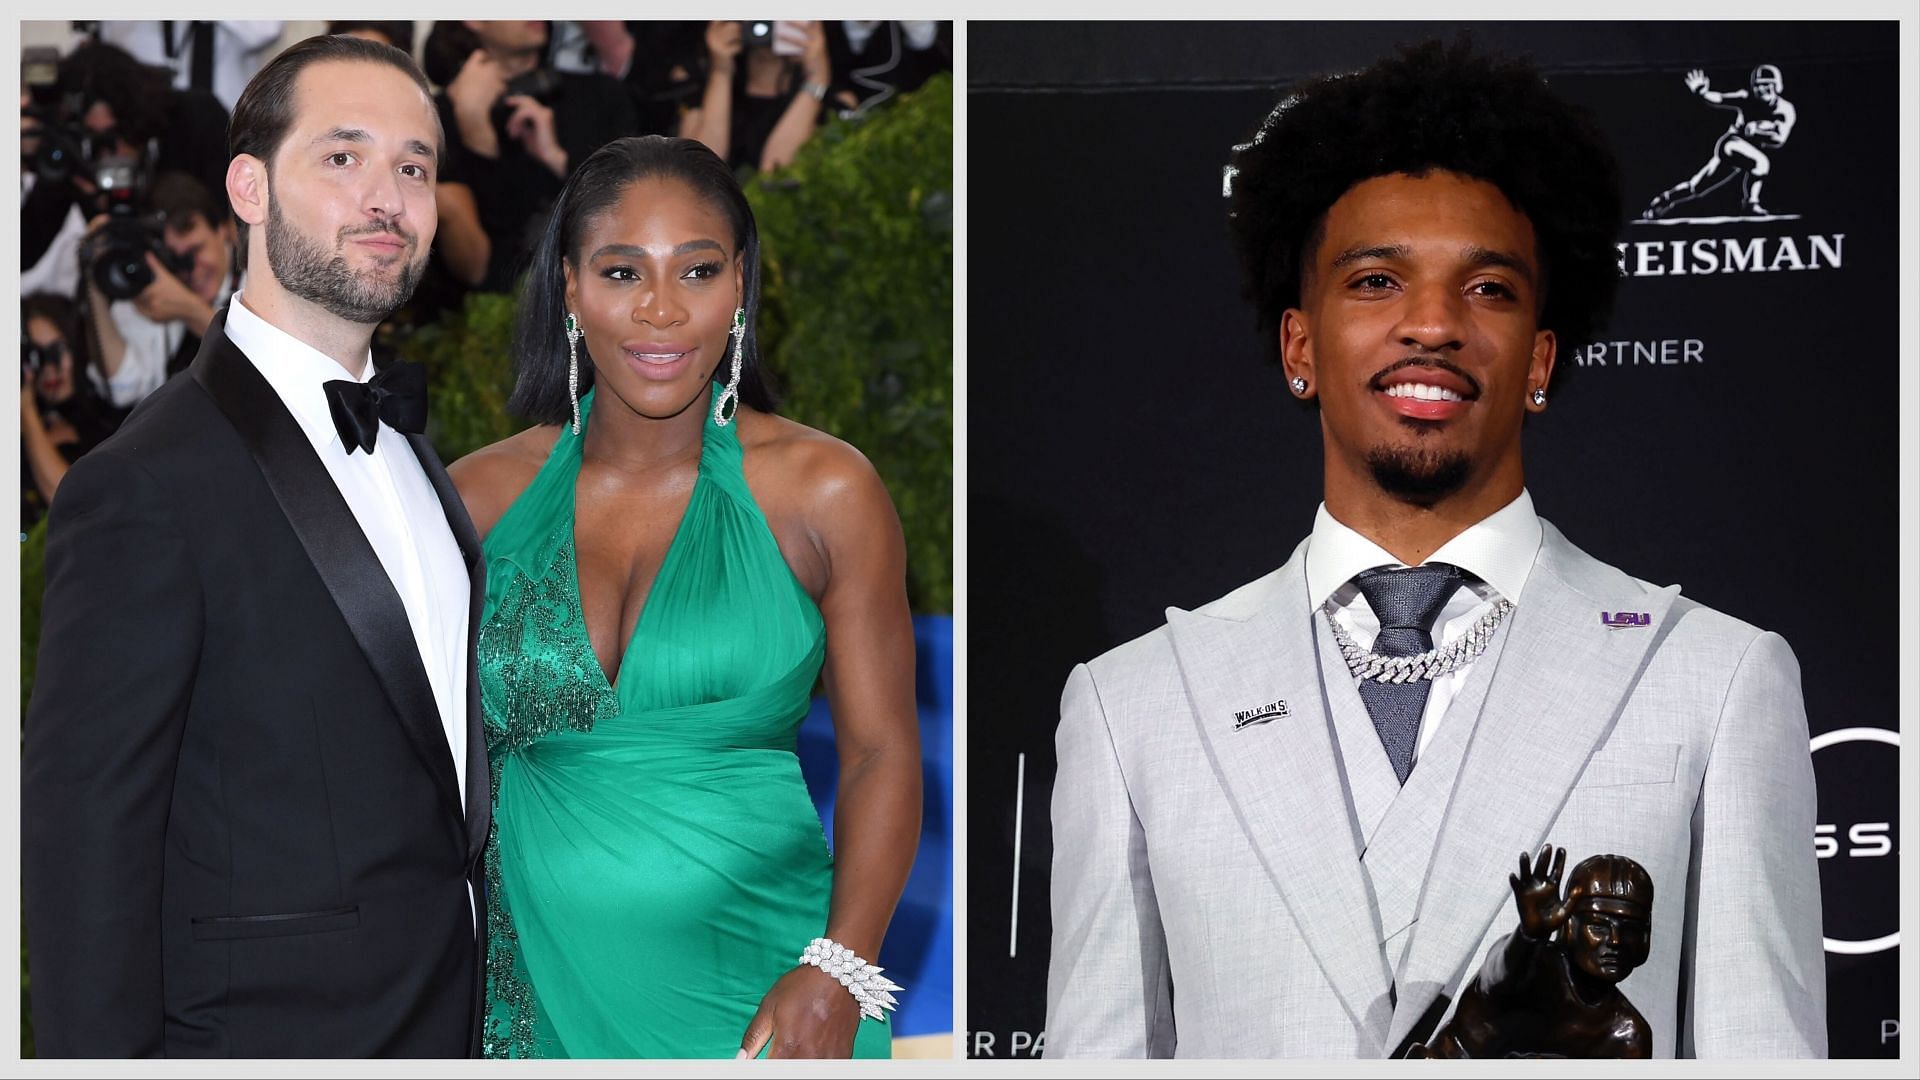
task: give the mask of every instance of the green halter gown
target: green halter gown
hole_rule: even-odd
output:
[[[565,428],[543,467],[484,542],[489,592],[477,651],[495,810],[487,854],[489,946],[484,1054],[489,1057],[734,1057],[761,999],[826,925],[834,866],[795,754],[796,734],[824,657],[825,627],[817,607],[792,574],[745,482],[735,427],[714,424],[709,403],[697,482],[610,687],[583,626],[573,539],[581,438]],[[888,1057],[891,1032],[884,1022],[861,1020],[854,1056]],[[591,392],[580,402],[583,426],[591,415]]]

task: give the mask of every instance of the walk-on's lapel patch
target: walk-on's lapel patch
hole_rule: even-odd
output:
[[[1234,731],[1252,725],[1290,716],[1289,707],[1284,700],[1278,700],[1252,709],[1236,711],[1234,715]]]

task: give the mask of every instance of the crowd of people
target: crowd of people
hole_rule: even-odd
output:
[[[245,244],[226,205],[227,119],[243,86],[281,48],[285,25],[272,21],[113,21],[77,25],[71,47],[22,55],[22,527],[41,518],[67,465],[107,436],[137,403],[193,360],[210,319],[243,283]],[[596,149],[627,134],[666,134],[698,139],[742,175],[786,166],[829,115],[856,116],[952,67],[951,23],[929,22],[767,22],[439,21],[420,36],[413,21],[331,22],[326,31],[388,43],[416,57],[432,84],[446,140],[436,190],[439,236],[412,301],[390,321],[398,332],[436,320],[474,291],[507,292],[524,269],[566,178]]]

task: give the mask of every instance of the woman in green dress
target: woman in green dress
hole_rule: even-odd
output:
[[[485,541],[488,597],[477,646],[496,809],[488,859],[488,1057],[887,1056],[893,986],[872,968],[917,847],[921,799],[911,623],[904,590],[904,545],[897,517],[877,473],[852,446],[778,416],[756,362],[759,244],[748,202],[723,162],[697,142],[655,136],[617,140],[583,162],[564,188],[529,270],[516,329],[518,376],[509,410],[537,425],[457,462],[451,472]],[[830,698],[840,770],[832,852],[802,780],[794,740],[817,678]]]

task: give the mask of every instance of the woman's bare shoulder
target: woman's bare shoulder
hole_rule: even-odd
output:
[[[483,539],[533,479],[545,462],[562,430],[560,425],[541,425],[523,431],[466,455],[449,466],[448,473],[460,494],[477,531]]]
[[[766,487],[793,501],[793,508],[810,517],[817,513],[841,513],[854,508],[892,511],[891,502],[874,466],[858,448],[833,435],[777,415],[744,410],[740,436],[744,456],[766,481]]]

